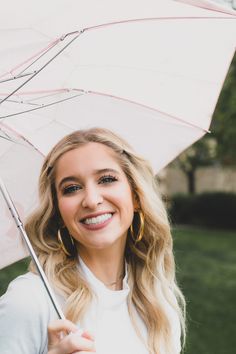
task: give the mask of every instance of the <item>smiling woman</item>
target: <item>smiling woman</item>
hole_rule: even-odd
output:
[[[132,222],[134,211],[134,202],[131,187],[125,174],[116,159],[115,153],[108,147],[102,144],[94,142],[90,142],[83,146],[66,152],[58,161],[55,173],[55,181],[58,206],[61,217],[67,229],[74,239],[78,241],[80,245],[80,255],[82,259],[86,259],[86,263],[90,264],[92,260],[97,258],[98,249],[100,250],[109,248],[109,254],[114,260],[124,254],[126,241],[127,231]]]
[[[184,339],[184,298],[175,281],[175,269],[172,248],[172,239],[166,211],[158,192],[153,172],[148,162],[136,154],[125,141],[113,133],[104,129],[95,128],[85,131],[77,131],[63,138],[52,150],[46,158],[42,168],[39,183],[40,205],[27,221],[26,230],[42,265],[68,320],[56,320],[56,316],[32,262],[30,272],[14,281],[0,301],[0,354],[9,354],[15,352],[22,354],[63,354],[93,352],[100,354],[176,354],[181,352],[181,332]]]

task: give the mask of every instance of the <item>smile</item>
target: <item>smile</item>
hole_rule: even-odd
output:
[[[111,219],[113,214],[111,213],[104,213],[106,214],[99,215],[95,217],[87,218],[86,218],[81,221],[83,224],[90,225],[98,225],[102,224],[108,220]]]

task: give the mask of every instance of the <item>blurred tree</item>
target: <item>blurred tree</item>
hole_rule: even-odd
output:
[[[216,150],[217,159],[224,165],[236,166],[236,55],[235,55],[231,65],[221,94],[219,98],[213,118],[212,127],[212,131],[217,141],[217,145]]]
[[[188,184],[188,191],[191,195],[195,193],[195,180],[196,170],[201,167],[212,165],[215,161],[216,147],[216,143],[215,139],[208,135],[203,138],[194,144],[189,148],[185,151],[175,160],[174,165],[178,167],[183,171],[187,178]]]
[[[188,191],[191,195],[195,193],[195,178],[196,170],[200,167],[208,166],[218,162],[224,165],[236,166],[236,54],[232,62],[214,113],[211,128],[212,134],[207,134],[201,139],[181,154],[173,163],[173,164],[181,169],[187,177],[188,183]]]

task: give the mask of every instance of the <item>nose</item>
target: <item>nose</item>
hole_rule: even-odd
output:
[[[90,186],[84,189],[84,194],[82,202],[82,207],[94,210],[98,207],[97,206],[103,202],[103,197],[98,188]]]

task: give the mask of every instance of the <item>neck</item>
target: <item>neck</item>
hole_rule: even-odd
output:
[[[120,250],[119,253],[117,249],[103,250],[90,250],[80,247],[80,256],[84,262],[92,272],[95,276],[97,278],[102,282],[103,282],[105,286],[112,290],[122,290],[123,279],[125,272],[125,268],[124,251]]]

